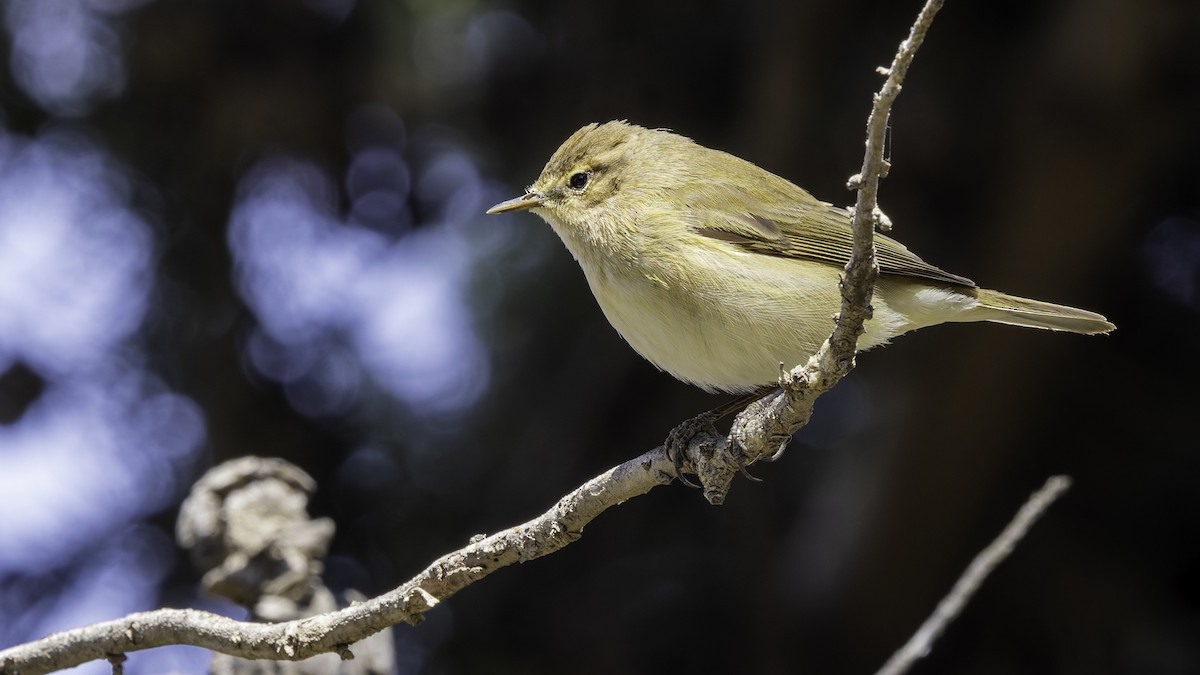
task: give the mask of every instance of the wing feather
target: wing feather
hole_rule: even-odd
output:
[[[786,186],[798,192],[782,207],[755,200],[744,191],[728,185],[707,185],[701,196],[686,199],[689,205],[688,211],[694,231],[705,236],[734,244],[749,252],[779,257],[810,260],[844,266],[849,259],[852,248],[851,216],[848,211],[817,200],[789,182]],[[947,272],[926,262],[895,240],[881,234],[875,234],[875,244],[881,274],[914,277],[961,286],[975,287],[975,283],[967,278]],[[724,208],[704,208],[710,204],[738,204],[746,208],[732,215]],[[721,199],[721,192],[736,191],[731,199]]]

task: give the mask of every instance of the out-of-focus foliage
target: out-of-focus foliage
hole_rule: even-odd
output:
[[[863,122],[878,75],[918,8],[904,3],[643,2],[575,3],[406,0],[9,0],[1,2],[6,66],[0,70],[0,646],[158,605],[229,608],[196,594],[196,576],[168,538],[177,506],[191,482],[213,463],[247,453],[288,458],[320,481],[314,509],[339,523],[327,584],[382,592],[471,536],[528,519],[579,482],[658,443],[675,422],[719,402],[652,370],[605,323],[569,255],[533,216],[482,217],[485,207],[518,193],[562,139],[586,122],[618,118],[673,129],[789,177],[828,201],[850,203],[842,184],[860,163]],[[1200,59],[1200,8],[1193,1],[949,3],[917,60],[893,117],[892,170],[881,195],[899,238],[932,262],[1002,290],[1102,311],[1121,328],[1095,339],[989,326],[950,326],[924,331],[860,359],[860,368],[818,406],[816,418],[758,484],[741,483],[720,510],[677,485],[607,513],[568,551],[491,577],[396,635],[402,672],[861,672],[875,669],[915,628],[965,564],[1049,472],[1069,472],[1078,486],[1019,549],[922,667],[927,672],[1187,672],[1200,669],[1200,497],[1200,457],[1194,427],[1200,322]],[[204,672],[206,653],[182,647],[133,654],[127,672]]]

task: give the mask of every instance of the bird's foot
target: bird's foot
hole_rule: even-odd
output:
[[[673,464],[676,476],[683,485],[693,488],[700,489],[701,485],[696,484],[685,476],[685,471],[691,468],[687,461],[687,451],[690,445],[697,439],[710,443],[720,436],[714,424],[720,417],[718,409],[703,413],[685,421],[670,431],[664,443],[664,448],[668,458]]]
[[[690,445],[697,440],[708,445],[708,458],[712,456],[711,448],[722,436],[715,427],[716,422],[728,415],[741,410],[747,405],[769,392],[773,388],[763,388],[751,394],[740,397],[690,419],[677,426],[669,433],[664,445],[668,457],[674,466],[676,475],[683,484],[689,487],[698,488],[702,487],[685,477],[685,470],[696,468],[688,465],[687,451]],[[735,443],[727,445],[729,455],[727,465],[732,464],[747,479],[756,482],[762,482],[746,470],[745,456],[740,446]],[[703,483],[704,471],[692,471],[701,477]],[[702,451],[701,461],[705,456]]]

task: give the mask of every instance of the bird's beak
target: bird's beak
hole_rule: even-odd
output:
[[[514,198],[497,204],[493,206],[486,211],[487,214],[496,214],[516,211],[527,210],[539,206],[545,199],[544,195],[531,191],[520,197]]]

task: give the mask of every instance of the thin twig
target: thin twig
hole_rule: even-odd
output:
[[[934,612],[921,626],[901,649],[897,651],[879,671],[877,675],[900,675],[908,670],[915,662],[929,653],[934,642],[957,617],[990,573],[1011,554],[1017,544],[1051,504],[1061,496],[1070,486],[1071,480],[1067,475],[1057,475],[1048,479],[1044,486],[1029,498],[1013,519],[995,540],[975,557],[948,594],[938,605]]]
[[[781,374],[780,383],[784,395],[772,394],[750,405],[735,420],[728,437],[716,439],[703,438],[691,445],[687,456],[705,489],[705,497],[714,504],[723,502],[734,476],[742,467],[734,458],[740,457],[746,465],[764,457],[772,457],[801,428],[810,420],[815,400],[848,374],[854,367],[857,341],[872,313],[871,300],[878,271],[874,250],[874,228],[887,223],[877,203],[879,181],[885,170],[884,156],[890,111],[916,53],[944,0],[927,0],[905,40],[901,42],[890,67],[883,71],[887,76],[879,92],[875,94],[867,125],[866,147],[861,172],[850,179],[848,186],[858,191],[853,220],[853,250],[841,278],[841,306],[831,335],[807,362]]]

